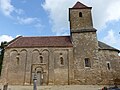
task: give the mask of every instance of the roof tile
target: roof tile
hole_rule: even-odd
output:
[[[72,47],[73,46],[70,39],[70,36],[52,36],[48,37],[20,37],[15,40],[12,40],[14,41],[10,43],[6,48],[14,48],[12,47],[17,48],[21,48],[26,47],[24,48],[30,47],[28,48],[37,47]]]
[[[108,45],[100,41],[98,41],[99,49],[105,50],[109,50],[116,51],[120,52],[120,50],[119,50]]]

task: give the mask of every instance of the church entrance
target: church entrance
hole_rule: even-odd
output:
[[[33,82],[33,80],[36,76],[37,82],[37,86],[40,86],[48,84],[47,83],[47,78],[46,80],[47,76],[46,78],[46,73],[43,68],[44,67],[38,66],[34,68],[33,69],[32,73],[31,77],[32,75],[31,80],[31,85]]]
[[[32,81],[36,76],[37,82],[37,86],[43,85],[43,68],[39,67],[37,67],[36,69],[35,67],[35,72],[32,73]]]
[[[33,74],[36,74],[37,82],[37,84],[38,86],[43,85],[43,68],[41,67],[36,67],[35,69],[35,73]]]
[[[37,71],[37,84],[38,86],[43,85],[43,73],[41,71]]]

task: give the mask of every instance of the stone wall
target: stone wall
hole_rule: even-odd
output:
[[[99,61],[102,63],[100,64],[101,70],[101,79],[104,80],[100,83],[103,84],[114,84],[114,80],[117,78],[120,79],[120,59],[118,55],[118,52],[117,51],[105,50],[99,50]],[[110,66],[110,67],[109,69],[108,62]]]
[[[33,83],[33,77],[36,72],[38,76],[39,75],[38,81],[39,85],[52,85],[79,84],[114,84],[113,80],[116,78],[120,78],[120,59],[116,51],[106,50],[102,50],[98,48],[98,43],[96,34],[96,30],[93,27],[92,19],[91,10],[90,8],[74,9],[71,8],[69,12],[70,17],[69,15],[71,34],[71,42],[72,40],[73,47],[50,47],[42,48],[44,47],[36,48],[7,48],[5,51],[3,63],[2,74],[1,78],[2,78],[3,83],[24,85],[32,85]],[[42,79],[42,84],[41,82]]]
[[[32,85],[32,82],[33,76],[35,72],[35,68],[39,71],[43,71],[43,77],[44,77],[42,86],[43,85],[57,85],[74,84],[78,84],[78,85],[82,84],[86,85],[97,84],[114,84],[114,79],[118,78],[119,80],[120,76],[120,59],[117,52],[115,51],[106,50],[96,49],[98,46],[96,41],[96,37],[95,32],[90,32],[92,33],[80,33],[79,35],[73,34],[75,35],[73,41],[74,47],[72,48],[18,48],[6,49],[3,64],[2,75],[1,79],[2,77],[3,84],[8,83],[8,84],[19,85]],[[84,61],[86,57],[90,59],[91,65],[90,67],[85,67],[85,61]],[[110,63],[110,69],[108,69],[107,63]],[[40,60],[41,55],[43,57],[43,61],[41,64],[41,58]],[[61,56],[63,61],[61,64]]]
[[[72,48],[13,48],[11,49],[6,49],[4,59],[2,73],[2,79],[4,83],[15,84],[24,85],[28,85],[32,84],[33,75],[35,72],[35,68],[39,70],[39,71],[44,73],[43,75],[44,79],[43,81],[44,85],[53,84],[70,84],[73,79],[73,52]],[[41,63],[41,56],[43,60]],[[41,69],[43,70],[40,70]]]
[[[85,32],[83,33],[72,33],[72,37],[74,48],[74,54],[75,62],[74,60],[75,67],[74,74],[75,72],[74,76],[75,74],[74,79],[75,77],[75,84],[96,84],[98,83],[100,78],[100,74],[99,69],[100,71],[99,63],[100,65],[98,58],[98,44],[96,36],[96,32]],[[87,57],[90,61],[90,66],[88,67],[85,66],[85,60]]]
[[[92,17],[91,13],[91,9],[70,9],[69,13],[70,17],[69,15],[70,25],[70,29],[73,30],[87,29],[93,28]],[[80,11],[82,13],[82,17],[79,16]]]

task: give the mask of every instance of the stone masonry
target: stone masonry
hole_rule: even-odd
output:
[[[93,27],[92,16],[91,11],[92,7],[89,7],[79,2],[77,2],[73,7],[69,9],[70,32],[70,36],[57,36],[35,37],[23,37],[21,36],[11,41],[5,49],[5,51],[2,70],[1,80],[3,84],[7,83],[13,85],[33,85],[33,78],[36,73],[37,77],[37,85],[83,85],[104,84],[114,84],[116,79],[119,81],[120,79],[120,56],[119,58],[118,54],[120,51],[104,43],[97,40],[97,36],[96,34],[97,30]],[[116,83],[120,84],[119,82]]]

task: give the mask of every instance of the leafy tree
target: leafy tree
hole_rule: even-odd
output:
[[[6,45],[7,47],[7,42],[5,41],[3,42],[1,42],[0,49],[0,73],[1,75],[2,65],[2,64],[4,56],[4,52]]]

